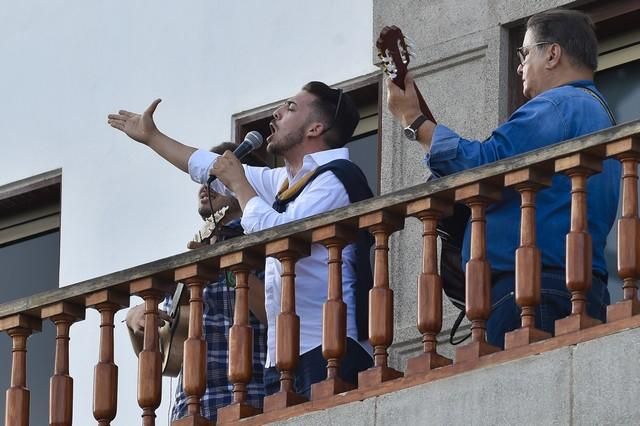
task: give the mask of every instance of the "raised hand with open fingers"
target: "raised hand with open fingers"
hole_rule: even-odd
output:
[[[134,113],[124,110],[119,110],[117,114],[108,114],[108,124],[126,134],[131,138],[146,145],[151,139],[155,135],[159,132],[153,119],[153,115],[161,99],[155,99],[150,105],[142,114]]]

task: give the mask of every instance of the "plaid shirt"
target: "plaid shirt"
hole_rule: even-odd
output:
[[[222,274],[218,282],[208,284],[203,293],[203,332],[207,347],[207,354],[206,389],[201,401],[201,413],[205,418],[215,421],[217,417],[217,409],[227,405],[231,403],[233,386],[228,380],[228,346],[229,330],[233,322],[233,313],[235,298],[235,289],[228,286],[225,278]],[[247,402],[256,407],[262,408],[264,394],[263,379],[263,374],[266,355],[266,327],[259,322],[251,312],[249,322],[253,329],[253,361],[252,369],[253,377],[247,388],[248,392]],[[178,382],[172,416],[173,420],[183,417],[187,414],[186,396],[183,390],[182,377],[181,371]],[[263,273],[258,273],[259,278],[264,278]]]
[[[235,289],[226,285],[226,280],[222,278],[221,282],[209,284],[205,289],[203,296],[203,332],[207,346],[207,376],[205,393],[201,399],[201,415],[210,420],[216,420],[218,409],[231,403],[233,386],[229,383],[227,375],[228,367],[228,344],[229,330],[233,322],[233,306],[235,298]],[[253,376],[251,381],[248,385],[248,403],[261,408],[264,396],[263,379],[263,373],[266,354],[266,328],[250,313],[250,324],[253,329]],[[182,377],[182,372],[178,379],[174,406],[172,410],[172,419],[177,419],[185,416],[187,412],[186,396],[183,390]]]

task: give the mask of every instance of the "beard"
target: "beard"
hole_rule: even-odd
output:
[[[275,134],[272,136],[271,140],[267,146],[267,152],[274,155],[279,155],[281,156],[289,150],[302,142],[304,134],[304,125],[298,129],[287,134],[282,136]]]
[[[212,215],[211,208],[207,205],[205,206],[200,206],[198,209],[198,214],[204,219]]]

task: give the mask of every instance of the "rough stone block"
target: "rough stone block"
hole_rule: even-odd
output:
[[[637,398],[640,393],[640,364],[637,357],[640,352],[640,329],[633,329],[577,345],[574,350],[573,357],[573,371],[574,379],[572,385],[574,399],[572,416],[574,424],[585,425],[612,425],[637,424],[640,417],[640,405]]]
[[[368,400],[355,402],[339,406],[332,409],[313,412],[291,419],[271,424],[276,425],[286,425],[291,426],[295,425],[314,426],[328,426],[326,425],[338,426],[342,425],[347,426],[367,426],[375,424],[375,397]]]
[[[420,424],[465,425],[511,425],[516,424],[537,425],[570,424],[570,348],[564,348],[552,352],[478,370],[378,397],[376,405],[376,425]]]

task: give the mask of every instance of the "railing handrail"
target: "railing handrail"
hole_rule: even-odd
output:
[[[384,209],[394,209],[409,201],[439,193],[443,193],[465,185],[501,176],[508,171],[512,171],[547,162],[579,152],[590,151],[597,153],[599,146],[632,136],[640,133],[640,119],[613,127],[505,159],[428,182],[406,188],[308,218],[295,221],[259,232],[219,243],[207,248],[182,253],[105,275],[83,281],[78,283],[0,304],[0,318],[20,313],[28,313],[37,314],[40,308],[62,301],[74,301],[84,305],[83,297],[97,291],[122,287],[125,294],[129,292],[123,288],[131,281],[152,276],[162,276],[177,268],[197,263],[215,262],[222,255],[246,249],[263,253],[265,243],[290,236],[309,234],[311,230],[329,224],[353,220],[364,214]]]

